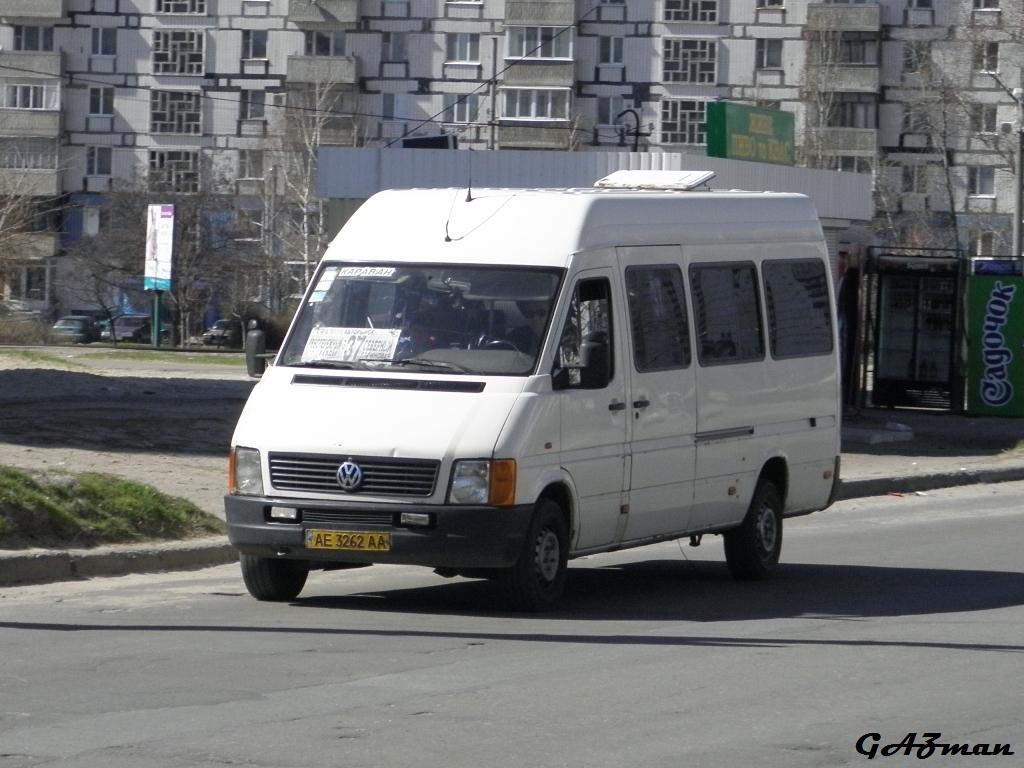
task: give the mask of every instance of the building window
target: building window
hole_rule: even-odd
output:
[[[113,87],[99,86],[99,87],[89,87],[89,114],[95,116],[109,116],[113,114],[114,95],[115,91]]]
[[[978,230],[973,229],[969,231],[969,254],[972,256],[978,256],[982,257],[995,255],[996,233],[990,231]]]
[[[977,10],[998,10],[1000,6],[999,0],[973,0],[973,8]]]
[[[180,91],[151,91],[151,132],[156,133],[188,134],[199,135],[201,131],[202,108],[201,104],[202,94],[198,92]]]
[[[106,147],[88,146],[86,152],[86,173],[90,176],[110,176],[112,171],[112,147]]]
[[[757,4],[756,2],[757,7],[782,7],[784,4],[784,0],[758,0]]]
[[[826,123],[829,127],[877,129],[877,102],[874,94],[840,93],[835,103],[831,106]]]
[[[149,185],[152,190],[190,194],[199,192],[199,152],[187,150],[149,150]]]
[[[923,194],[927,192],[927,165],[906,165],[902,167],[902,192],[909,194]]]
[[[460,96],[455,94],[445,94],[444,99],[444,113],[443,122],[452,123],[477,123],[479,112],[479,95],[473,94]]]
[[[664,21],[697,22],[718,22],[718,0],[665,0],[664,9]]]
[[[100,28],[95,26],[91,31],[92,35],[91,52],[93,56],[115,56],[117,52],[117,29],[106,27]]]
[[[346,48],[345,31],[305,31],[305,55],[319,57],[344,56]]]
[[[907,73],[923,73],[928,71],[931,58],[931,45],[930,41],[904,41],[903,71]]]
[[[993,104],[971,104],[969,112],[970,118],[971,132],[978,134],[993,134],[997,132],[997,106]]]
[[[782,67],[782,51],[783,41],[780,39],[766,39],[762,38],[756,40],[755,53],[755,67],[758,69],[776,69]]]
[[[994,196],[994,172],[995,170],[993,166],[970,166],[968,169],[968,195],[973,196]]]
[[[842,32],[839,41],[839,48],[837,52],[839,62],[846,64],[871,65],[879,65],[879,36],[873,32]]]
[[[717,43],[712,40],[668,38],[663,40],[663,81],[672,82],[698,84],[715,84],[717,80]]]
[[[0,107],[8,109],[33,110],[60,110],[60,85],[55,83],[51,84],[41,83],[19,83],[5,82],[0,89]]]
[[[451,62],[478,63],[480,59],[479,49],[480,37],[479,33],[449,33],[446,37],[446,61]]]
[[[602,125],[615,125],[617,116],[626,108],[625,103],[625,98],[619,94],[612,96],[597,97],[597,124]]]
[[[623,47],[624,45],[624,38],[619,36],[599,36],[599,63],[603,65],[622,65],[624,61]]]
[[[267,30],[243,30],[242,35],[242,59],[267,59],[267,46],[268,34]]]
[[[845,155],[838,155],[833,158],[832,166],[834,170],[841,172],[856,173],[872,173],[872,164],[870,158],[857,156]]]
[[[206,14],[206,0],[156,0],[155,9],[155,14],[170,14],[185,15]]]
[[[909,7],[916,9],[933,9],[933,0],[908,0]]]
[[[240,118],[243,120],[262,120],[265,116],[266,94],[264,91],[251,90],[242,90],[240,100]]]
[[[973,52],[973,69],[978,72],[998,72],[999,44],[995,42],[976,43]]]
[[[53,27],[14,25],[14,51],[39,51],[46,52],[54,50]]]
[[[571,58],[573,54],[573,38],[572,27],[521,27],[509,26],[506,33],[507,47],[506,58],[554,59],[559,58]]]
[[[203,31],[187,30],[153,30],[152,67],[154,74],[188,75],[202,75],[204,71],[204,35]]]
[[[504,90],[504,104],[503,119],[548,120],[567,120],[569,116],[569,89],[532,89],[510,88]]]
[[[382,61],[389,62],[403,62],[407,61],[407,37],[405,32],[382,32]]]
[[[238,171],[240,179],[264,179],[264,154],[263,150],[255,149],[241,149],[239,152],[239,166]]]
[[[695,100],[677,100],[670,99],[662,101],[661,118],[661,144],[687,144],[704,145],[706,141],[706,102]]]

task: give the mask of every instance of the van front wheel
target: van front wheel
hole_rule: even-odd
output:
[[[783,524],[781,498],[774,484],[762,479],[758,484],[743,522],[737,527],[724,533],[724,545],[727,564],[733,577],[742,580],[759,580],[768,578],[778,570],[782,542]]]
[[[509,606],[517,610],[539,612],[553,609],[562,595],[566,579],[568,555],[568,533],[565,518],[560,507],[550,500],[542,500],[536,509],[521,553],[515,565],[500,572],[496,580]]]
[[[300,593],[306,581],[309,569],[306,562],[240,554],[240,563],[244,582],[249,593],[258,600],[279,602],[292,600]]]

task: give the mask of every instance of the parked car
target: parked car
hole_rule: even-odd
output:
[[[241,321],[229,319],[219,319],[201,335],[201,340],[204,345],[208,345],[238,347],[241,343]]]
[[[84,315],[71,315],[62,317],[53,325],[52,330],[59,341],[75,343],[89,343],[100,339],[99,326],[94,318]]]
[[[101,338],[108,341],[130,341],[142,325],[146,324],[148,329],[149,319],[148,315],[125,314],[115,317],[112,322],[102,327]]]
[[[137,326],[128,336],[122,337],[122,340],[137,343],[150,343],[152,339],[152,324],[148,316],[142,324]],[[169,324],[161,323],[161,343],[164,344],[170,342],[171,332]]]

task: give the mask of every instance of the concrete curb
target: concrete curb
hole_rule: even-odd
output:
[[[238,561],[238,554],[224,536],[189,541],[101,547],[95,549],[0,551],[0,587],[67,581],[95,577],[199,569]],[[863,478],[843,481],[836,500],[847,500],[896,493],[907,493],[959,486],[1024,480],[1024,465],[997,469],[964,470],[896,477]]]
[[[852,480],[843,480],[837,497],[838,501],[897,493],[924,491],[967,485],[1006,482],[1024,480],[1024,465],[995,469],[983,469],[961,470],[894,477],[865,478]]]
[[[198,569],[238,561],[238,554],[224,536],[183,541],[98,547],[94,549],[51,550],[37,549],[0,552],[0,586],[47,583],[96,577],[158,572],[163,571]]]

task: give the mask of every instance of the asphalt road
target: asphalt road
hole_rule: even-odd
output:
[[[235,565],[190,573],[128,577],[0,590],[0,768],[58,764],[64,768],[180,768],[184,766],[442,766],[449,768],[524,766],[672,766],[1021,765],[1024,761],[1024,587],[1020,551],[1022,482],[862,500],[787,523],[783,575],[772,583],[744,584],[729,580],[715,538],[696,550],[676,543],[574,561],[563,611],[538,617],[500,612],[485,582],[444,580],[423,569],[382,566],[313,576],[294,604],[260,604],[247,597]],[[908,733],[942,733],[941,742],[1011,746],[1015,756],[868,759],[854,749],[861,735],[878,732],[881,744],[903,741]]]

